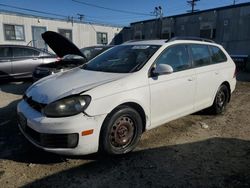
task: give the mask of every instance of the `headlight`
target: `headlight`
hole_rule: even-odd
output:
[[[89,104],[91,100],[91,97],[86,95],[81,96],[77,95],[79,96],[73,96],[62,99],[49,104],[45,107],[43,111],[46,116],[49,117],[63,117],[70,116],[78,114],[82,112],[86,109]]]

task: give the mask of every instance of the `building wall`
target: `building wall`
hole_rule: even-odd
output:
[[[243,54],[250,55],[250,3],[247,4],[236,6],[235,7],[231,6],[227,8],[220,8],[207,11],[198,12],[193,14],[189,14],[179,15],[171,17],[164,17],[161,21],[157,20],[150,20],[133,23],[131,25],[132,36],[134,39],[137,34],[141,33],[144,39],[159,38],[164,38],[168,39],[174,36],[188,36],[201,37],[208,38],[214,40],[218,43],[222,44],[230,54],[236,54],[234,55]],[[154,36],[152,38],[152,32]]]
[[[73,43],[77,45],[80,48],[93,45],[97,45],[97,32],[103,32],[107,33],[108,39],[108,44],[113,43],[115,35],[119,33],[122,29],[122,27],[116,27],[105,25],[100,25],[88,23],[73,22],[68,22],[65,20],[42,18],[31,16],[20,15],[16,14],[6,13],[0,12],[0,44],[15,44],[26,45],[33,40],[32,35],[32,26],[37,26],[46,27],[46,30],[54,31],[58,32],[58,29],[67,29],[72,30],[72,39]],[[24,25],[25,41],[17,41],[5,40],[3,24]]]

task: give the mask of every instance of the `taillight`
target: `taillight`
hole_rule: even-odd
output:
[[[237,72],[236,66],[235,69],[234,73],[233,78],[236,78]]]

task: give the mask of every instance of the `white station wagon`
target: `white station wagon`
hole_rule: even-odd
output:
[[[209,107],[216,114],[220,114],[225,108],[236,85],[235,70],[235,64],[223,47],[211,41],[197,38],[175,38],[168,41],[164,40],[132,41],[113,47],[82,66],[68,71],[55,74],[34,83],[26,92],[22,100],[17,106],[19,127],[26,138],[36,146],[50,152],[68,155],[81,155],[93,153],[101,150],[109,154],[123,154],[129,152],[135,148],[143,132],[161,125],[172,120],[185,116]]]

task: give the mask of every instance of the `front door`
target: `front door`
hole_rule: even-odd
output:
[[[160,64],[166,64],[171,65],[174,71],[173,73],[161,75],[154,77],[149,78],[149,82],[151,95],[151,126],[154,127],[182,116],[193,112],[194,109],[195,84],[196,80],[195,71],[192,69],[191,62],[189,57],[188,50],[186,45],[173,45],[175,46],[168,47],[160,56],[156,61],[155,65]]]
[[[42,49],[47,49],[46,43],[44,41],[41,36],[42,33],[46,32],[46,27],[42,27],[32,26],[32,30],[33,44],[34,47]]]

